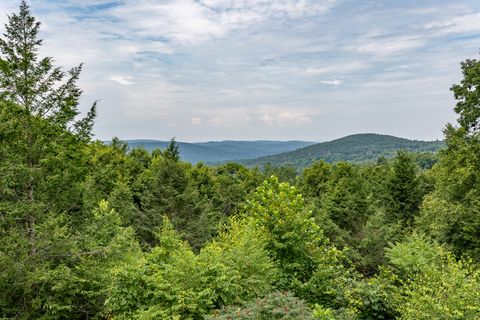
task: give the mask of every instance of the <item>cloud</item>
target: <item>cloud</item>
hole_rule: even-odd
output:
[[[409,1],[368,2],[317,0],[69,0],[61,1],[31,0],[33,13],[42,23],[40,36],[45,39],[40,54],[54,57],[57,64],[68,68],[85,62],[79,85],[84,91],[81,110],[87,110],[91,102],[99,99],[99,118],[94,131],[98,138],[109,138],[120,133],[126,138],[169,138],[174,130],[179,139],[191,140],[259,138],[286,139],[297,138],[315,140],[341,136],[346,130],[375,131],[390,130],[419,138],[441,137],[441,127],[452,118],[452,99],[448,88],[462,77],[457,64],[464,59],[477,57],[480,16],[478,4],[472,0],[447,1],[441,0],[427,4]],[[0,13],[14,12],[18,7],[18,0],[1,0]],[[401,116],[409,119],[408,124],[398,123]],[[425,114],[434,115],[434,120],[426,122]],[[0,22],[6,22],[6,14],[0,14]],[[400,117],[387,117],[393,112]]]
[[[417,48],[422,46],[426,44],[426,41],[422,39],[417,37],[405,36],[401,36],[397,37],[389,37],[377,39],[372,39],[368,40],[363,44],[356,47],[356,51],[363,53],[367,53],[376,55],[381,57],[390,55]]]
[[[341,80],[336,79],[332,80],[327,80],[321,81],[322,84],[338,86],[339,85],[344,81]]]
[[[227,110],[221,110],[217,111],[215,115],[211,115],[208,121],[208,124],[216,127],[223,128],[230,128],[228,129],[237,128],[246,128],[251,124],[252,120],[251,110],[248,108],[230,108]]]
[[[434,35],[439,35],[455,33],[473,33],[480,32],[480,13],[477,12],[454,17],[452,17],[438,21],[430,22],[424,26],[425,30],[432,31]]]
[[[191,123],[194,125],[198,125],[202,124],[203,120],[201,117],[192,117],[191,119]]]
[[[369,67],[369,65],[367,62],[359,61],[351,61],[351,62],[328,64],[322,66],[314,67],[310,67],[305,70],[306,74],[315,76],[322,75],[345,74],[349,74],[355,72],[360,71]]]
[[[109,79],[110,80],[122,85],[126,85],[126,86],[135,84],[134,80],[133,82],[133,77],[127,76],[110,76]]]
[[[123,6],[116,6],[109,11],[111,16],[131,26],[137,35],[146,36],[161,36],[173,41],[188,43],[196,43],[210,39],[222,37],[233,31],[257,25],[281,18],[297,18],[303,16],[312,16],[326,11],[335,4],[335,0],[242,0],[238,1],[228,0],[179,0],[158,2],[153,0],[145,0],[141,1],[125,1]]]
[[[312,122],[311,118],[304,111],[292,110],[286,110],[280,107],[263,107],[264,110],[259,112],[258,117],[264,125],[271,126],[285,127],[292,126],[300,126],[308,124]]]

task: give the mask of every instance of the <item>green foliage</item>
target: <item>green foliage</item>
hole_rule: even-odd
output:
[[[230,297],[223,298],[221,304],[226,305],[233,302],[238,303],[242,301],[246,301],[265,294],[272,289],[272,285],[277,277],[278,271],[270,257],[267,248],[267,237],[262,231],[256,227],[254,222],[250,219],[245,219],[231,218],[228,225],[224,231],[220,232],[218,236],[204,247],[200,253],[200,259],[212,264],[221,263],[228,267],[231,270],[229,276],[237,281],[235,291],[230,294]]]
[[[446,132],[447,149],[441,153],[441,161],[433,168],[434,186],[434,192],[426,198],[422,205],[421,215],[417,220],[417,227],[431,235],[437,240],[448,245],[457,256],[467,255],[480,262],[480,244],[478,234],[480,234],[480,160],[478,156],[480,152],[480,137],[477,133],[465,136],[466,132],[463,128],[456,129],[448,125]]]
[[[452,86],[451,89],[453,92],[455,97],[458,101],[454,110],[459,116],[458,122],[460,126],[470,132],[478,132],[480,129],[480,86],[479,88],[480,80],[480,61],[468,59],[461,63],[461,67],[463,78],[460,83]]]
[[[479,129],[480,107],[479,103],[480,63],[476,60],[467,60],[461,64],[463,78],[459,84],[452,86],[451,90],[458,101],[455,110],[459,115],[458,122],[460,126],[456,128],[449,124],[444,131],[446,139],[447,148],[440,154],[440,162],[433,168],[434,186],[434,192],[426,198],[422,206],[422,213],[417,222],[418,228],[433,236],[437,240],[451,248],[457,257],[468,256],[479,262],[480,258],[480,241],[478,236],[480,232],[480,157],[480,136]]]
[[[341,161],[345,161],[359,164],[375,162],[380,157],[394,158],[398,150],[406,150],[414,152],[436,152],[441,149],[445,144],[441,141],[415,141],[386,135],[372,134],[358,134],[348,136],[328,142],[319,143],[288,152],[258,158],[250,160],[241,160],[240,162],[250,166],[257,166],[262,167],[269,163],[274,166],[292,165],[298,169],[307,168],[317,161],[322,160],[329,163],[335,163]]]
[[[362,274],[371,275],[379,270],[377,269],[385,263],[385,248],[387,248],[390,243],[394,243],[401,240],[405,234],[402,230],[402,224],[399,222],[393,222],[388,219],[383,212],[378,212],[369,216],[369,217],[362,230],[363,235],[355,247],[359,258],[357,262],[357,268],[362,271]]]
[[[39,59],[38,53],[42,40],[38,38],[40,24],[31,14],[29,7],[22,0],[19,13],[9,16],[8,22],[5,26],[6,30],[4,38],[0,38],[0,99],[19,105],[30,115],[44,119],[64,129],[69,129],[78,136],[84,138],[89,138],[96,112],[94,104],[86,117],[80,120],[74,120],[78,113],[78,102],[82,92],[76,85],[82,66],[71,69],[67,74],[57,67],[53,67],[53,59],[49,57]]]
[[[296,188],[284,183],[279,183],[277,178],[273,177],[264,182],[257,190],[245,209],[245,214],[252,218],[258,227],[265,233],[267,241],[267,250],[280,271],[276,284],[277,288],[294,292],[297,296],[307,301],[340,308],[350,304],[348,293],[349,287],[354,281],[354,277],[344,265],[345,260],[344,254],[328,244],[328,240],[324,237],[320,228],[316,223],[310,212],[305,209],[303,197],[297,192]]]
[[[121,227],[122,222],[118,214],[110,207],[106,201],[102,201],[92,215],[92,223],[87,225],[77,234],[71,235],[77,239],[75,249],[70,249],[71,256],[51,272],[50,278],[44,277],[45,281],[49,281],[52,286],[50,290],[45,292],[44,296],[48,297],[43,308],[48,309],[47,314],[51,314],[55,318],[81,318],[96,314],[101,314],[103,310],[103,303],[106,298],[106,286],[108,282],[108,271],[112,266],[129,260],[140,252],[138,244],[134,240],[132,229]]]
[[[251,159],[262,156],[271,155],[293,150],[314,144],[313,142],[299,141],[269,141],[265,140],[249,141],[234,141],[226,140],[224,141],[192,142],[176,142],[182,160],[194,164],[204,163],[210,165],[219,165],[234,161],[241,159]],[[169,145],[171,141],[147,140],[126,140],[126,142],[131,149],[139,148],[143,148],[149,152],[156,150],[165,150]]]
[[[180,231],[187,240],[198,250],[202,244],[209,239],[214,231],[212,227],[223,221],[223,217],[219,208],[214,208],[211,202],[200,194],[203,190],[197,189],[198,185],[188,173],[192,170],[189,164],[175,161],[162,155],[152,156],[151,164],[138,177],[133,193],[138,200],[138,207],[142,217],[138,222],[138,233],[144,243],[151,245],[155,244],[154,229],[161,226],[161,217],[165,214],[169,217],[176,229]]]
[[[326,174],[320,171],[311,171],[306,173],[310,182],[318,181],[320,185],[316,187],[324,190],[320,197],[315,196],[307,198],[309,201],[317,222],[321,225],[325,235],[329,238],[336,247],[341,249],[348,248],[346,253],[350,259],[356,263],[361,259],[358,252],[358,243],[363,235],[362,231],[368,217],[372,210],[367,181],[361,175],[360,167],[345,163],[339,163],[330,167],[324,163],[319,165],[317,169],[322,167],[328,170],[329,174],[326,178],[326,181],[322,181],[322,177]],[[321,176],[315,178],[315,174],[320,174]]]
[[[240,307],[233,306],[217,311],[215,316],[207,317],[207,319],[215,320],[230,319],[247,319],[256,320],[289,319],[294,320],[313,319],[312,312],[304,301],[299,299],[289,292],[274,292],[264,297],[251,301]],[[317,317],[314,319],[322,319],[321,317]]]
[[[178,145],[175,140],[175,138],[172,138],[169,145],[167,147],[164,151],[164,155],[166,158],[176,162],[180,160],[180,154]]]
[[[289,289],[295,281],[306,282],[316,268],[316,262],[313,257],[325,241],[319,228],[315,223],[309,212],[304,210],[304,201],[301,195],[297,193],[295,188],[285,183],[279,183],[276,177],[272,177],[264,182],[257,190],[245,209],[246,213],[254,219],[260,228],[267,234],[268,240],[267,248],[274,259],[282,269],[284,276],[279,285],[281,289]]]
[[[196,257],[185,242],[178,237],[169,221],[165,218],[159,240],[160,244],[147,255],[139,255],[133,262],[115,266],[111,272],[111,283],[108,290],[108,298],[106,304],[107,314],[118,319],[133,319],[137,318],[152,319],[167,319],[172,316],[180,314],[186,319],[191,318],[193,314],[198,313],[197,309],[199,305],[195,302],[206,302],[199,297],[204,293],[198,286],[198,277],[191,277],[196,268]]]
[[[79,211],[81,192],[80,183],[84,174],[83,143],[74,135],[44,119],[33,116],[24,108],[9,102],[0,102],[0,257],[2,268],[0,283],[2,294],[0,298],[1,317],[38,318],[50,313],[50,317],[70,311],[73,319],[78,316],[79,311],[68,298],[52,292],[60,279],[69,278],[69,264],[72,260],[71,252],[76,250],[76,238],[72,226],[74,216],[81,219],[82,215]],[[56,299],[67,300],[63,302]]]
[[[320,200],[326,191],[327,189],[327,184],[330,178],[331,170],[331,165],[330,165],[323,161],[317,161],[310,167],[305,169],[302,174],[299,180],[299,189],[304,196],[314,198]]]
[[[428,152],[416,152],[411,154],[412,157],[414,161],[422,170],[431,169],[438,161],[439,160],[438,153]]]
[[[295,167],[291,165],[273,166],[271,164],[267,163],[263,168],[262,172],[264,176],[268,178],[269,177],[273,175],[277,177],[281,182],[286,182],[290,184],[294,184],[296,182],[297,172],[297,171]]]
[[[108,269],[113,265],[129,258],[131,254],[139,251],[131,229],[121,227],[121,222],[115,211],[110,209],[106,202],[101,202],[98,209],[94,211],[91,218],[92,223],[75,232],[66,223],[67,217],[63,215],[48,215],[42,222],[38,222],[36,228],[36,254],[29,253],[28,243],[17,230],[9,229],[2,241],[2,249],[0,253],[0,260],[6,271],[0,278],[1,295],[0,296],[1,315],[7,317],[14,316],[21,319],[60,319],[64,318],[79,319],[102,313]]]
[[[366,279],[359,283],[358,292],[360,303],[358,315],[358,319],[378,319],[393,320],[398,318],[398,313],[395,309],[395,305],[392,301],[391,295],[398,285],[396,276],[390,272],[386,271],[382,266],[378,275],[374,277]]]
[[[263,180],[260,173],[255,170],[249,170],[240,164],[232,163],[229,163],[215,168],[216,184],[216,191],[217,197],[223,209],[223,213],[226,215],[231,215],[241,210],[242,209],[247,198]]]
[[[335,320],[334,312],[329,308],[325,308],[320,305],[315,305],[315,308],[313,312],[313,317],[314,319],[323,320]]]
[[[387,281],[399,283],[395,286],[390,286],[389,291],[390,306],[398,312],[400,319],[476,319],[480,313],[480,274],[476,266],[467,261],[456,261],[452,255],[444,250],[441,246],[427,240],[421,236],[414,235],[405,242],[397,244],[390,249],[387,255],[391,264],[391,268],[384,277]]]
[[[109,145],[90,141],[95,105],[84,119],[78,120],[78,102],[81,91],[76,85],[81,66],[66,73],[54,67],[51,58],[39,58],[39,25],[31,15],[28,6],[22,1],[19,14],[9,16],[4,38],[0,39],[0,319],[194,319],[435,319],[478,319],[480,314],[480,145],[478,101],[478,62],[470,59],[461,65],[465,80],[451,88],[459,102],[456,109],[460,116],[458,128],[448,125],[445,131],[446,148],[437,155],[400,153],[392,160],[386,159],[399,148],[432,151],[443,143],[414,142],[378,135],[359,135],[303,149],[296,154],[306,155],[299,163],[303,166],[318,158],[315,152],[320,150],[327,161],[336,161],[341,157],[360,162],[381,156],[376,163],[361,164],[315,162],[298,177],[292,165],[251,170],[239,164],[229,163],[217,167],[181,162],[179,155],[179,145],[173,139],[166,150],[131,149],[127,143],[114,138]],[[262,141],[256,145],[275,147],[275,143]]]
[[[410,155],[406,152],[400,151],[394,161],[392,171],[388,178],[387,189],[387,203],[386,212],[390,219],[394,221],[400,221],[407,224],[411,224],[415,216],[418,212],[421,199],[421,195],[419,187],[419,181],[417,177],[415,165]]]
[[[109,298],[106,302],[108,313],[119,319],[139,318],[144,319],[169,319],[177,317],[184,319],[196,319],[223,305],[233,304],[252,299],[269,291],[276,273],[274,266],[265,249],[265,241],[259,231],[249,221],[232,219],[227,229],[214,241],[210,243],[197,255],[179,237],[174,230],[172,224],[165,218],[159,240],[159,245],[143,257],[139,257],[136,262],[115,267],[112,271],[112,283],[109,290]]]
[[[347,163],[339,163],[332,167],[332,175],[328,184],[326,194],[322,197],[321,206],[321,210],[325,212],[334,223],[339,227],[350,232],[353,239],[359,233],[368,215],[370,210],[367,196],[368,192],[365,182],[360,176],[357,168]]]

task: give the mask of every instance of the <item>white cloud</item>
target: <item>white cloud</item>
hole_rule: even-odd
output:
[[[330,0],[325,1],[317,0],[201,0],[200,3],[208,7],[224,13],[228,13],[232,11],[236,11],[244,13],[255,13],[262,17],[269,16],[281,16],[298,17],[304,15],[315,15],[329,9],[336,1]]]
[[[417,37],[405,36],[399,36],[397,37],[387,37],[383,38],[366,40],[366,43],[360,45],[356,47],[356,51],[363,53],[367,53],[382,57],[417,48],[425,45],[426,41],[423,39]]]
[[[223,37],[232,31],[239,29],[256,25],[280,18],[295,18],[316,15],[324,12],[334,5],[335,0],[222,0],[206,0],[202,1],[186,0],[165,1],[161,3],[153,0],[145,0],[141,1],[127,1],[123,6],[112,9],[109,14],[131,26],[130,30],[135,29],[137,34],[145,36],[162,36],[174,41],[190,43],[195,43],[213,38]]]
[[[303,111],[293,110],[287,110],[277,107],[267,107],[262,113],[261,111],[258,117],[264,125],[271,126],[285,127],[290,126],[300,126],[308,124],[312,122],[311,118]]]
[[[134,80],[133,82],[133,77],[127,76],[110,76],[109,79],[110,80],[122,85],[126,85],[126,86],[135,84]]]
[[[480,13],[476,12],[477,13],[472,13],[441,20],[432,22],[425,25],[425,29],[433,32],[434,35],[440,35],[452,33],[463,33],[480,32]]]
[[[208,121],[208,124],[216,127],[232,129],[233,128],[243,128],[247,127],[251,124],[252,120],[251,110],[248,108],[231,108],[222,110],[216,112],[216,114],[211,116]]]
[[[192,117],[191,119],[191,123],[194,125],[198,125],[202,124],[203,120],[201,117]]]
[[[319,75],[347,74],[359,71],[369,67],[368,63],[360,61],[354,61],[350,62],[330,64],[316,67],[311,67],[306,70],[306,74],[318,76]]]
[[[30,0],[34,14],[42,23],[40,36],[45,39],[40,55],[54,56],[57,65],[68,67],[86,63],[79,84],[84,91],[85,111],[96,98],[100,100],[96,133],[99,138],[107,138],[119,134],[132,137],[168,138],[172,131],[190,139],[251,138],[303,138],[317,135],[342,136],[339,120],[353,130],[366,130],[365,123],[371,123],[372,129],[380,123],[386,128],[405,127],[408,132],[427,132],[441,136],[441,129],[451,111],[448,87],[459,80],[458,61],[477,56],[478,49],[476,33],[480,32],[480,16],[478,5],[472,0],[461,0],[455,5],[444,0],[430,4],[431,8],[423,8],[421,3],[394,1],[375,5],[352,2],[330,11],[337,2],[326,0],[160,0],[68,0],[62,1]],[[437,116],[437,122],[420,122],[421,130],[415,128],[413,123],[399,125],[393,117],[378,120],[375,108],[390,112],[394,103],[398,114],[412,106],[424,111],[409,110],[412,117],[426,111]],[[16,11],[19,0],[0,0],[0,22],[6,22],[6,13]],[[428,100],[424,92],[447,92]]]
[[[301,112],[289,111],[286,111],[279,113],[276,120],[277,124],[281,126],[285,126],[291,124],[297,125],[297,126],[311,123],[311,119],[305,114]]]
[[[321,81],[322,84],[338,86],[339,85],[344,81],[341,80],[336,79],[332,80],[327,80]]]

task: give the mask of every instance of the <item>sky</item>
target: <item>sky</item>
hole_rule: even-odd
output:
[[[30,0],[29,4],[35,17],[41,22],[42,55],[52,56],[66,70],[83,62],[84,67],[79,84],[84,91],[80,109],[85,112],[94,100],[98,100],[98,116],[94,130],[96,139],[105,140],[117,136],[122,139],[168,139],[174,136],[179,141],[236,140],[296,140],[325,141],[351,134],[371,132],[422,140],[442,139],[442,130],[448,122],[455,122],[455,102],[449,88],[461,80],[460,61],[479,58],[480,38],[480,1],[376,0],[118,0]],[[0,21],[2,33],[7,14],[18,11],[19,0],[0,0]]]

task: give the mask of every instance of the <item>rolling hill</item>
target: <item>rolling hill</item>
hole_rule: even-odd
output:
[[[268,163],[275,166],[290,164],[298,168],[303,168],[309,166],[316,160],[323,160],[327,162],[331,162],[346,161],[355,163],[359,163],[375,161],[381,156],[387,157],[394,157],[397,151],[402,149],[417,152],[435,152],[444,146],[444,141],[423,141],[411,140],[385,135],[366,133],[368,134],[355,134],[331,141],[310,145],[296,150],[275,155],[265,156],[259,157],[255,159],[241,160],[239,162],[248,166],[257,166],[262,167]]]
[[[251,141],[235,141],[227,140],[225,141],[216,141],[189,143],[187,142],[177,142],[179,149],[181,158],[185,161],[193,163],[201,162],[210,163],[218,163],[235,160],[249,159],[291,151],[310,145],[315,144],[315,142],[299,141],[269,141],[265,140]],[[125,140],[130,148],[141,147],[145,148],[148,152],[158,148],[163,149],[167,147],[170,141],[149,140]]]

